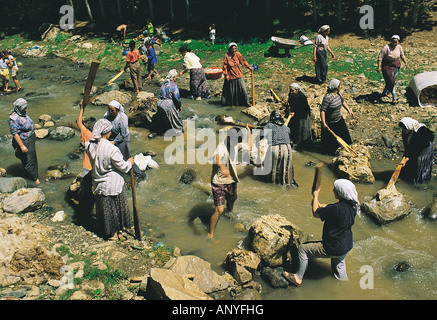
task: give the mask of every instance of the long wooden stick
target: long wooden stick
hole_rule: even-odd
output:
[[[115,76],[106,83],[109,85],[112,83],[124,73],[124,70],[121,71]]]
[[[134,227],[135,231],[135,238],[140,241],[142,240],[142,237],[140,225],[138,212],[137,207],[136,198],[135,185],[135,181],[133,171],[133,167],[130,171],[131,183],[132,190],[133,210]]]
[[[340,137],[333,132],[329,127],[327,127],[328,131],[333,135],[339,144],[343,147],[349,152],[353,154],[354,156],[358,156],[356,152]]]
[[[255,106],[255,92],[254,77],[254,70],[251,69],[251,74],[252,90],[252,105]]]
[[[274,91],[273,89],[270,89],[271,92],[276,101],[280,103],[284,103],[282,101],[277,95]],[[287,126],[291,119],[294,115],[294,113],[291,115],[289,115],[284,124]]]
[[[393,173],[390,180],[387,185],[385,189],[387,190],[391,188],[394,185],[398,178],[400,174],[400,172],[403,166],[402,164],[399,164]],[[405,157],[403,157],[401,161],[401,162],[405,160]]]
[[[312,188],[312,192],[319,189],[320,188],[322,175],[322,171],[324,164],[321,162],[317,164],[315,168],[315,173]]]
[[[92,60],[89,72],[84,90],[83,99],[83,107],[84,107],[88,104],[89,100],[88,98],[92,88],[96,74],[100,64],[100,61],[96,60]]]

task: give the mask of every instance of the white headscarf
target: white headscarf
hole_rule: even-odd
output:
[[[237,47],[238,49],[238,45],[234,42],[232,42],[228,44],[228,50],[233,46]]]
[[[328,89],[330,92],[333,91],[338,88],[340,84],[340,80],[336,79],[332,79],[329,83],[328,85]]]
[[[358,192],[357,192],[354,184],[350,181],[346,179],[339,179],[334,182],[334,188],[339,197],[340,197],[345,200],[351,202],[355,210],[357,215],[361,217],[360,210],[360,204],[358,198]]]
[[[124,112],[124,108],[123,107],[118,101],[114,100],[112,100],[109,104],[109,106],[111,106],[118,110],[122,112]]]
[[[421,123],[420,123],[416,120],[410,117],[405,117],[401,119],[400,122],[401,123],[405,126],[407,130],[410,130],[416,132],[418,131],[420,127],[425,126],[425,124]]]
[[[322,33],[331,28],[330,27],[329,25],[324,25],[320,27],[318,31],[318,33]]]
[[[392,35],[391,39],[396,39],[400,41],[400,36],[398,35]]]
[[[167,83],[174,80],[176,76],[177,77],[178,76],[178,72],[174,69],[173,69],[169,71],[165,79],[164,83]]]
[[[298,85],[300,84],[295,83],[291,83],[290,86],[291,87],[292,87],[299,91],[302,91],[302,88]]]

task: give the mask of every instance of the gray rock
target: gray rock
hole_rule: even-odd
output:
[[[72,138],[75,134],[75,133],[74,129],[68,127],[60,126],[50,130],[49,134],[49,138],[53,140],[63,141]]]
[[[382,189],[380,190],[370,199],[367,197],[361,207],[362,211],[369,215],[370,217],[374,219],[376,223],[382,225],[403,218],[411,213],[411,209],[410,205],[402,194],[393,186],[390,190]]]
[[[45,200],[45,196],[43,192],[40,188],[30,188],[26,189],[22,188],[17,190],[4,199],[2,205],[4,211],[11,213],[22,213],[36,210],[40,208],[44,204]]]
[[[274,288],[285,288],[289,286],[289,284],[287,280],[282,276],[282,272],[285,270],[281,267],[276,268],[264,267],[261,272],[261,276]]]
[[[125,105],[131,102],[132,98],[131,94],[115,90],[107,92],[105,92],[102,94],[95,97],[92,102],[93,105],[103,106],[107,106],[112,100],[116,100],[123,105]]]
[[[25,179],[21,177],[12,177],[10,178],[0,177],[0,193],[11,193],[21,188],[25,188],[27,187],[27,183]]]

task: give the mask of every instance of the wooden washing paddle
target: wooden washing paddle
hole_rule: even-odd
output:
[[[100,64],[100,61],[96,60],[92,60],[89,72],[84,90],[83,99],[83,108],[85,108],[85,107],[89,101],[89,95],[91,91],[94,81],[96,74]]]
[[[142,240],[142,235],[140,225],[138,212],[137,207],[136,199],[135,182],[133,171],[133,167],[130,171],[131,182],[132,190],[133,213],[134,223],[135,234],[135,238],[140,241]]]
[[[274,89],[270,89],[271,92],[276,101],[280,103],[284,103],[282,101],[273,90]],[[287,126],[288,126],[288,124],[291,119],[294,115],[294,113],[293,113],[289,115],[284,124]]]
[[[320,189],[322,174],[322,170],[324,165],[325,164],[321,162],[317,164],[315,168],[315,173],[312,188],[312,192],[314,192],[316,190]]]
[[[328,131],[332,134],[340,145],[345,148],[348,152],[352,153],[355,157],[358,156],[356,152],[340,137],[333,132],[329,127],[327,127]]]
[[[121,71],[115,76],[106,83],[109,85],[111,84],[124,73],[124,70]]]
[[[401,170],[404,165],[400,164],[399,164],[392,175],[390,180],[387,185],[385,189],[387,190],[391,188],[394,185],[398,178]],[[402,163],[405,159],[405,158],[404,156],[401,161]]]

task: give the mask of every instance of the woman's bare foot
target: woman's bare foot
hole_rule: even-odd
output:
[[[302,278],[301,280],[296,274],[289,273],[285,271],[282,274],[284,278],[288,280],[291,283],[297,286],[300,286],[302,282]]]

